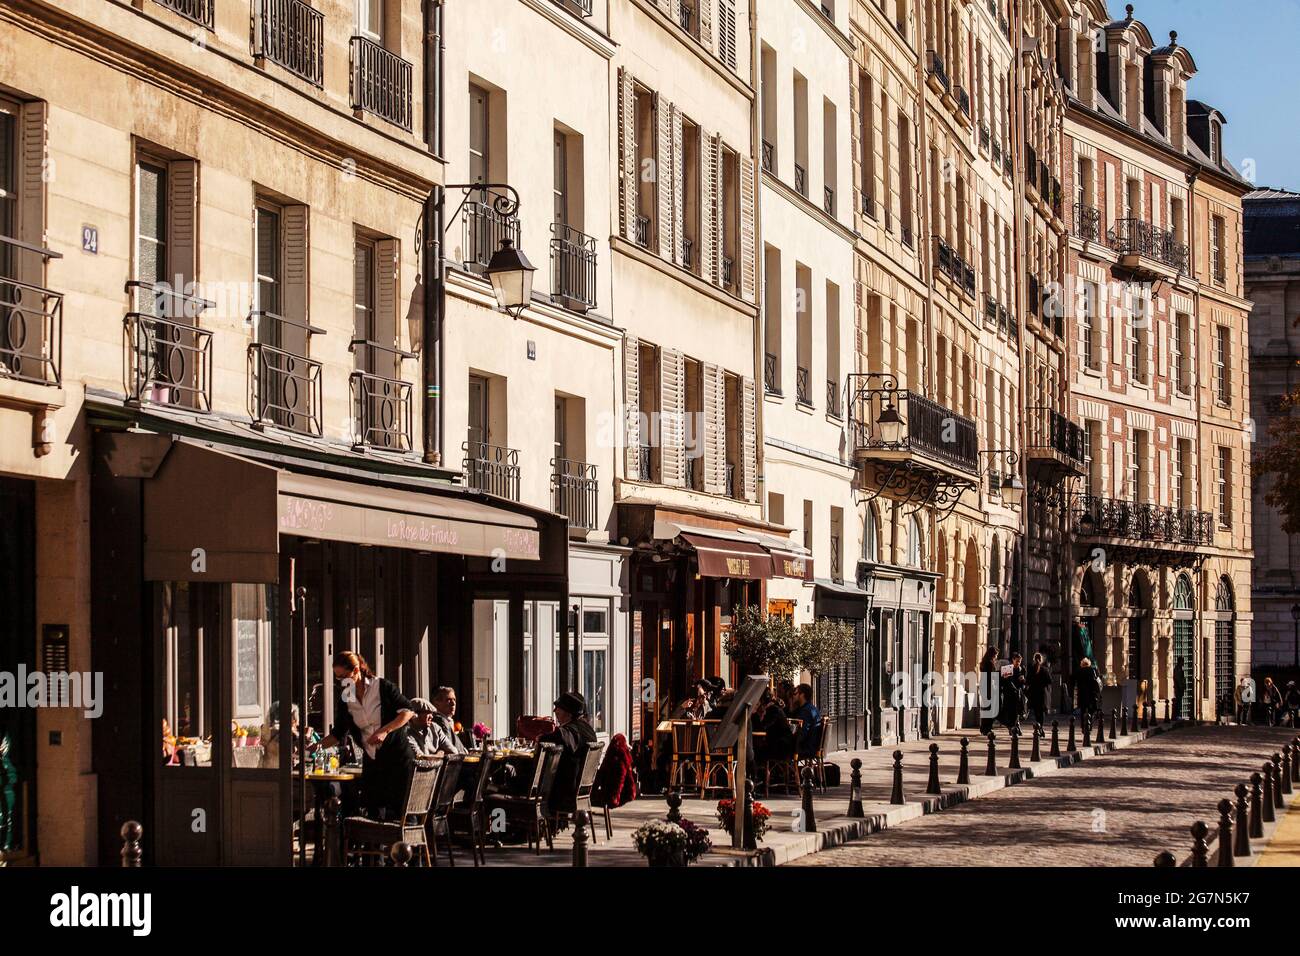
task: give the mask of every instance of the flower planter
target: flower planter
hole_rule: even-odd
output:
[[[651,867],[686,867],[688,864],[683,850],[653,849],[646,853],[647,864]]]

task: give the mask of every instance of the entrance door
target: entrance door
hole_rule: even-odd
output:
[[[1175,719],[1190,719],[1194,717],[1193,703],[1195,694],[1194,613],[1194,594],[1189,578],[1185,574],[1179,576],[1175,584],[1173,606],[1174,621],[1173,660],[1173,694]]]
[[[0,670],[14,675],[21,663],[30,671],[37,668],[35,649],[35,487],[32,482],[0,478],[0,610]],[[28,857],[35,853],[36,761],[35,712],[30,708],[0,708],[0,861]]]
[[[483,722],[493,729],[493,736],[508,736],[514,731],[509,725],[509,601],[504,599],[476,599],[473,604],[473,638],[474,684],[473,714],[476,722]]]

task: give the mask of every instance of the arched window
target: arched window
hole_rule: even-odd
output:
[[[870,504],[865,515],[863,534],[863,559],[872,562],[879,562],[880,558],[879,535],[879,516],[874,504]]]
[[[1173,598],[1173,609],[1178,610],[1194,610],[1194,602],[1193,588],[1188,577],[1184,574],[1179,576],[1176,581]]]
[[[1231,612],[1235,610],[1235,600],[1231,581],[1226,575],[1219,579],[1216,591],[1215,604],[1216,611],[1225,612]]]
[[[923,567],[923,543],[921,525],[917,518],[914,516],[908,519],[907,545],[906,558],[908,566],[919,568]]]
[[[1097,607],[1096,599],[1094,594],[1092,576],[1089,574],[1085,574],[1080,589],[1079,603],[1081,607]]]

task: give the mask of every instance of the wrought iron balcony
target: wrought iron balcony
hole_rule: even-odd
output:
[[[583,312],[595,308],[597,299],[597,255],[595,238],[562,223],[551,223],[550,253],[552,270],[552,300],[574,311]]]
[[[769,394],[780,396],[781,394],[778,357],[774,353],[766,352],[764,358],[764,377],[765,391]]]
[[[637,479],[644,482],[650,482],[654,480],[654,464],[653,445],[641,444],[638,448],[637,466]]]
[[[967,294],[973,296],[975,292],[975,274],[973,268],[963,260],[961,256],[941,238],[936,237],[936,256],[935,260],[937,272],[946,277],[961,290]]]
[[[804,197],[808,197],[807,173],[804,167],[796,163],[794,169],[794,186],[796,191]]]
[[[590,530],[596,530],[598,517],[598,485],[596,465],[568,459],[551,459],[552,470],[551,483],[554,511],[569,518],[569,527]]]
[[[1008,178],[1012,178],[1014,174],[1013,160],[1010,148],[1003,152],[1003,167],[1004,175]]]
[[[734,284],[734,260],[730,257],[724,256],[721,265],[721,275],[723,287],[732,288]]]
[[[593,14],[593,0],[554,0],[558,5],[583,18],[590,18]]]
[[[954,88],[954,93],[959,111],[968,117],[971,115],[971,103],[969,94],[963,86],[957,84]]]
[[[734,462],[727,461],[725,471],[725,487],[727,496],[734,499],[738,498],[736,483],[736,466]]]
[[[43,264],[53,258],[61,258],[61,254],[0,235],[0,378],[54,386],[61,385],[63,295],[19,277],[38,278],[43,272]],[[33,267],[28,274],[26,266],[30,263]]]
[[[950,90],[950,83],[944,68],[944,63],[942,58],[935,50],[931,49],[927,51],[927,72],[934,78],[944,91]]]
[[[367,37],[353,36],[351,40],[351,104],[353,109],[368,112],[408,131],[412,130],[413,114],[412,83],[413,65]]]
[[[1116,539],[1154,549],[1187,547],[1192,548],[1213,543],[1214,516],[1208,512],[1080,494],[1074,499],[1073,512],[1074,532],[1081,537]]]
[[[640,246],[648,248],[650,244],[651,221],[649,217],[641,215],[637,215],[636,220],[636,241]]]
[[[322,435],[322,364],[305,356],[306,346],[312,334],[323,333],[322,329],[263,310],[250,314],[259,340],[249,344],[247,357],[248,373],[248,411],[255,427],[272,425],[291,431],[314,436]],[[296,339],[305,347],[296,351],[286,343]]]
[[[1031,464],[1046,462],[1055,464],[1056,470],[1081,476],[1085,471],[1087,458],[1087,444],[1085,431],[1057,410],[1042,406],[1035,406],[1027,408],[1027,452]]]
[[[256,12],[254,31],[255,43],[255,55],[271,61],[319,87],[323,84],[324,14],[301,0],[254,0]]]
[[[1084,203],[1075,202],[1073,209],[1074,233],[1076,237],[1095,243],[1101,239],[1100,218],[1100,210]]]
[[[836,380],[828,379],[826,383],[826,403],[827,413],[837,419],[842,417],[842,406],[840,389]]]
[[[402,360],[417,358],[414,353],[365,339],[354,339],[350,344],[351,350],[365,349],[367,354],[362,369],[352,372],[349,383],[353,418],[354,438],[357,446],[397,452],[413,451],[413,418],[414,412],[413,385],[400,377]],[[393,377],[367,369],[380,369],[394,373]]]
[[[465,455],[463,462],[464,475],[467,486],[476,491],[502,498],[516,501],[520,501],[520,483],[519,450],[478,441],[467,441],[462,445]]]
[[[891,376],[849,375],[849,421],[855,448],[860,456],[883,452],[918,455],[970,474],[978,473],[978,441],[975,422],[913,391],[888,387],[892,382]],[[892,441],[881,421],[881,413],[888,408],[903,420],[897,438]],[[871,378],[885,381],[885,388],[868,387]]]
[[[995,168],[995,173],[1001,167],[1002,161],[1002,148],[999,140],[992,140],[990,149],[992,161],[992,164]]]
[[[482,188],[464,202],[462,218],[463,238],[462,250],[464,266],[471,271],[481,273],[487,268],[494,253],[498,251],[503,240],[511,240],[517,249],[520,244],[520,222],[510,196]]]
[[[988,149],[990,146],[991,138],[990,129],[987,123],[981,122],[979,126],[979,144],[982,149]]]
[[[776,158],[775,145],[765,139],[762,142],[762,152],[761,154],[763,170],[769,173],[775,174],[776,170]]]
[[[682,258],[682,263],[683,267],[690,271],[694,272],[696,264],[695,259],[695,241],[689,237],[683,237]]]
[[[1106,236],[1110,245],[1124,260],[1125,267],[1141,272],[1152,272],[1151,265],[1156,266],[1155,271],[1166,271],[1176,274],[1186,273],[1188,266],[1188,246],[1178,241],[1173,233],[1156,227],[1152,224],[1135,218],[1118,219]]]
[[[198,317],[215,303],[174,291],[164,285],[132,280],[126,284],[136,310],[126,313],[125,322],[128,356],[128,399],[134,402],[178,406],[205,412],[211,412],[212,332],[195,326]]]
[[[841,535],[831,535],[829,538],[830,575],[832,580],[836,582],[843,582],[842,566]]]
[[[796,399],[798,403],[808,406],[812,406],[810,375],[810,370],[805,367],[797,367],[796,372]]]
[[[824,189],[823,208],[826,213],[832,216],[836,215],[835,195],[835,191],[833,187],[825,186]]]
[[[991,295],[986,294],[984,306],[984,318],[986,326],[993,328],[997,328],[998,313],[997,304]]]
[[[182,17],[210,30],[214,28],[214,18],[215,0],[154,0],[158,3]]]

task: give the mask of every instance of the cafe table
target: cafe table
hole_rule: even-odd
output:
[[[356,783],[361,777],[362,770],[360,766],[343,766],[334,771],[311,771],[305,774],[305,778],[312,784],[313,798],[318,828],[314,861],[314,865],[320,866],[324,865],[324,837],[325,831],[323,806],[330,797],[338,796],[342,802],[345,789],[355,789]],[[342,859],[342,837],[340,828],[339,838],[340,842],[336,848],[337,858]],[[343,801],[345,805],[350,801]]]

